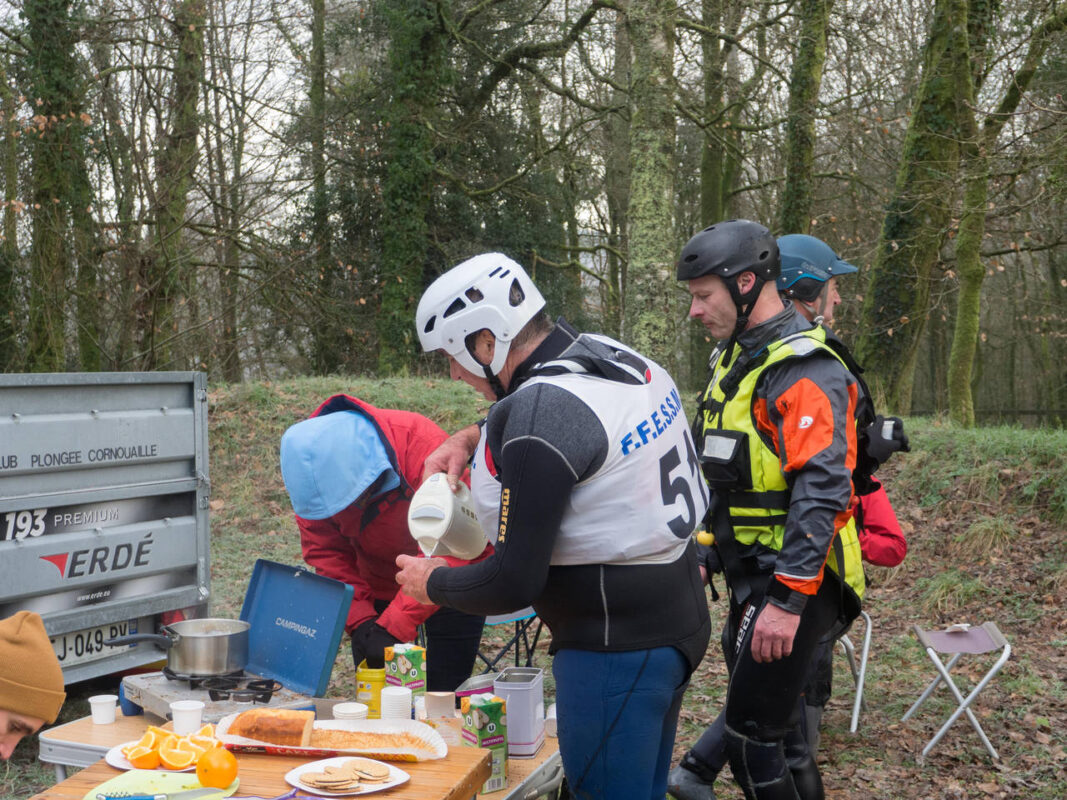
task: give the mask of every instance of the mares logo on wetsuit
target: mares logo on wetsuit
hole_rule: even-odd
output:
[[[756,611],[756,607],[749,602],[746,607],[738,628],[737,636],[735,642],[735,657],[740,655],[742,645],[746,638],[746,635]]]
[[[504,488],[501,493],[500,508],[500,517],[497,542],[502,544],[505,541],[507,524],[509,514],[510,488]]]

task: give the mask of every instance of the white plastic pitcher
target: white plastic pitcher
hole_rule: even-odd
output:
[[[425,555],[430,556],[448,555],[467,560],[475,558],[484,550],[487,540],[474,511],[469,488],[461,482],[457,494],[451,491],[444,473],[436,473],[428,478],[415,493],[409,506],[408,519],[409,531]]]

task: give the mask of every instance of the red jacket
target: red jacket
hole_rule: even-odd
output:
[[[906,540],[884,488],[880,484],[877,489],[869,494],[859,496],[858,534],[863,559],[878,566],[895,567],[903,561],[907,551]]]
[[[437,610],[437,606],[422,604],[397,590],[395,558],[400,554],[416,555],[420,552],[408,529],[407,516],[410,499],[420,482],[425,458],[447,438],[447,434],[427,417],[408,411],[379,409],[352,396],[336,395],[326,400],[311,416],[317,416],[338,411],[356,411],[375,424],[400,480],[400,487],[374,499],[364,511],[354,504],[327,519],[311,520],[296,516],[304,560],[318,573],[353,585],[354,592],[345,627],[349,633],[365,621],[377,617],[377,622],[401,642],[414,641],[416,627]],[[390,602],[379,617],[374,608],[374,600]],[[493,551],[488,544],[479,561]],[[448,559],[451,565],[469,563],[456,559]]]

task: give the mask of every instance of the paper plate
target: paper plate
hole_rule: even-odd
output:
[[[115,746],[108,750],[105,756],[106,763],[115,768],[125,770],[130,770],[135,769],[122,752],[123,749],[137,743],[138,739],[133,741],[124,743]],[[150,772],[188,772],[195,771],[195,762],[194,764],[182,770],[170,770],[161,766]]]
[[[422,722],[404,719],[315,720],[312,738],[313,743],[318,733],[325,731],[337,731],[361,733],[406,735],[399,746],[336,747],[318,744],[310,747],[279,746],[229,734],[229,728],[239,714],[231,714],[217,722],[216,737],[229,749],[235,752],[265,752],[269,754],[302,757],[308,759],[347,756],[363,756],[377,760],[414,762],[444,758],[447,754],[447,745],[441,736],[434,728]]]
[[[97,793],[110,794],[124,793],[131,794],[163,794],[203,788],[194,774],[158,771],[138,770],[134,769],[123,773],[96,786],[84,795],[83,800],[96,800]],[[219,790],[213,795],[205,795],[203,800],[218,800],[233,795],[238,789],[240,779],[236,779],[228,788]]]
[[[322,772],[324,768],[331,766],[340,766],[343,762],[351,760],[353,756],[345,756],[314,761],[293,769],[285,775],[285,780],[291,785],[306,792],[321,796],[347,796],[367,794],[384,790],[403,784],[410,779],[409,774],[390,764],[378,761],[374,762],[389,768],[390,773],[388,778],[385,782],[370,784],[361,784],[358,788],[335,792],[305,784],[300,781],[300,776],[309,772]],[[374,759],[362,759],[370,762]]]

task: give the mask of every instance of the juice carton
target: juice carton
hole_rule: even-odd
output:
[[[426,651],[424,647],[411,644],[398,644],[384,648],[385,674],[386,684],[406,687],[410,689],[414,695],[424,694],[426,689]]]
[[[461,697],[461,709],[463,720],[462,738],[466,744],[488,748],[491,752],[491,776],[484,784],[481,791],[487,793],[504,789],[507,785],[507,732],[506,701],[501,697],[486,693]]]

